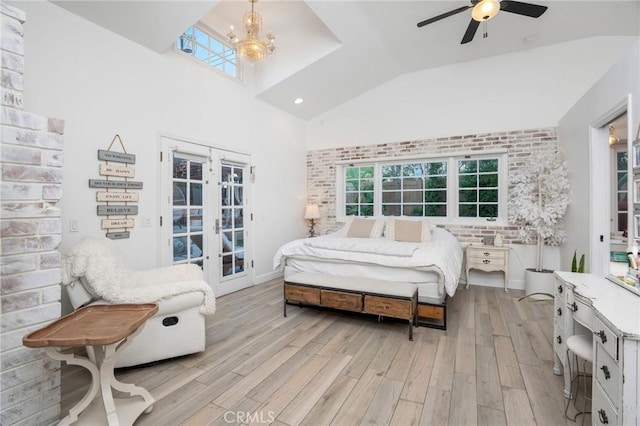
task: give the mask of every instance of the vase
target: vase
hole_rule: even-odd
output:
[[[496,234],[494,241],[494,246],[498,247],[502,247],[503,245],[503,240],[502,235],[498,233],[499,234]]]
[[[540,271],[537,271],[533,268],[528,268],[525,272],[525,293],[527,296],[533,294],[540,293],[540,295],[535,295],[530,298],[535,299],[549,299],[544,294],[553,296],[554,292],[554,283],[555,283],[553,271],[544,269]]]

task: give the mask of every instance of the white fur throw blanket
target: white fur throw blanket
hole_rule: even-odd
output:
[[[203,279],[203,272],[197,265],[189,264],[164,267],[140,271],[133,271],[120,256],[112,240],[107,239],[85,238],[71,249],[63,259],[62,276],[62,282],[65,286],[84,276],[84,283],[88,285],[87,291],[104,300],[111,303],[153,303],[180,294],[197,291],[204,293],[204,301],[200,308],[200,312],[206,316],[215,313],[215,299],[212,289]]]

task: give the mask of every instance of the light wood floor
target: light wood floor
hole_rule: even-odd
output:
[[[282,280],[275,281],[218,298],[217,313],[207,321],[207,347],[205,352],[144,367],[117,370],[118,380],[139,384],[149,390],[157,401],[152,412],[141,416],[135,425],[188,425],[272,423],[278,425],[355,425],[359,424],[434,425],[574,425],[565,419],[561,377],[552,373],[553,304],[549,301],[541,302],[518,301],[523,292],[473,286],[467,290],[461,287],[449,304],[447,332],[422,327],[414,329],[414,341],[409,341],[406,323],[384,321],[380,323],[374,318],[289,306],[287,319],[282,316]],[[66,366],[62,370],[62,410],[64,414],[85,392],[90,377],[83,368]]]

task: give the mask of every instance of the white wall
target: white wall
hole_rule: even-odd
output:
[[[133,266],[140,269],[156,266],[158,249],[159,185],[159,134],[164,133],[251,153],[256,170],[253,205],[254,211],[255,274],[258,281],[271,277],[273,253],[282,243],[305,235],[305,225],[302,215],[306,197],[304,123],[253,98],[249,89],[173,52],[158,54],[80,18],[48,2],[16,2],[28,14],[25,29],[25,108],[33,112],[65,120],[64,180],[62,204],[62,251],[67,250],[83,236],[104,236],[100,228],[100,218],[96,216],[95,189],[88,189],[88,178],[98,178],[97,150],[106,148],[116,133],[122,137],[128,152],[136,154],[136,179],[145,182],[140,197],[138,218],[152,217],[152,227],[137,226],[131,230],[131,238],[117,242]],[[79,232],[69,233],[69,220],[78,220]]]
[[[633,37],[596,37],[565,43],[402,75],[309,121],[307,125],[307,149],[331,148],[346,145],[362,145],[458,135],[557,126],[560,119],[593,83],[598,80],[633,41]]]
[[[563,259],[570,259],[574,249],[587,253],[587,265],[593,265],[596,260],[589,249],[598,243],[600,233],[607,237],[602,245],[608,243],[609,223],[592,223],[594,212],[589,209],[592,197],[598,194],[592,193],[592,185],[598,184],[590,179],[593,172],[589,166],[592,160],[590,152],[591,136],[590,131],[591,125],[621,103],[627,100],[630,94],[632,108],[628,114],[630,140],[634,139],[640,123],[640,41],[636,40],[633,44],[613,67],[585,93],[583,97],[574,105],[559,122],[559,142],[565,152],[570,171],[572,199],[566,218],[568,240],[564,246],[561,255]],[[606,200],[602,205],[593,206],[594,210],[602,208],[607,209],[609,205]],[[606,145],[606,129],[602,143]]]

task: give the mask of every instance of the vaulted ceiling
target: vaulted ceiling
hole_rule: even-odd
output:
[[[482,38],[482,26],[471,43],[461,45],[460,41],[470,21],[470,9],[422,28],[416,26],[417,22],[468,4],[469,0],[434,1],[370,0],[361,1],[341,0],[259,0],[255,9],[263,15],[264,32],[271,31],[277,36],[277,51],[261,63],[247,65],[247,74],[257,98],[303,119],[309,119],[402,74],[457,63],[596,36],[638,36],[640,32],[640,0],[612,1],[532,1],[537,4],[548,6],[547,12],[537,19],[501,12],[487,23],[488,38]],[[242,14],[251,7],[247,0],[195,1],[54,1],[60,6],[116,33],[160,53],[169,49],[185,28],[200,21],[222,34],[228,32],[229,24],[239,28]],[[305,101],[298,106],[292,102],[298,97]]]

